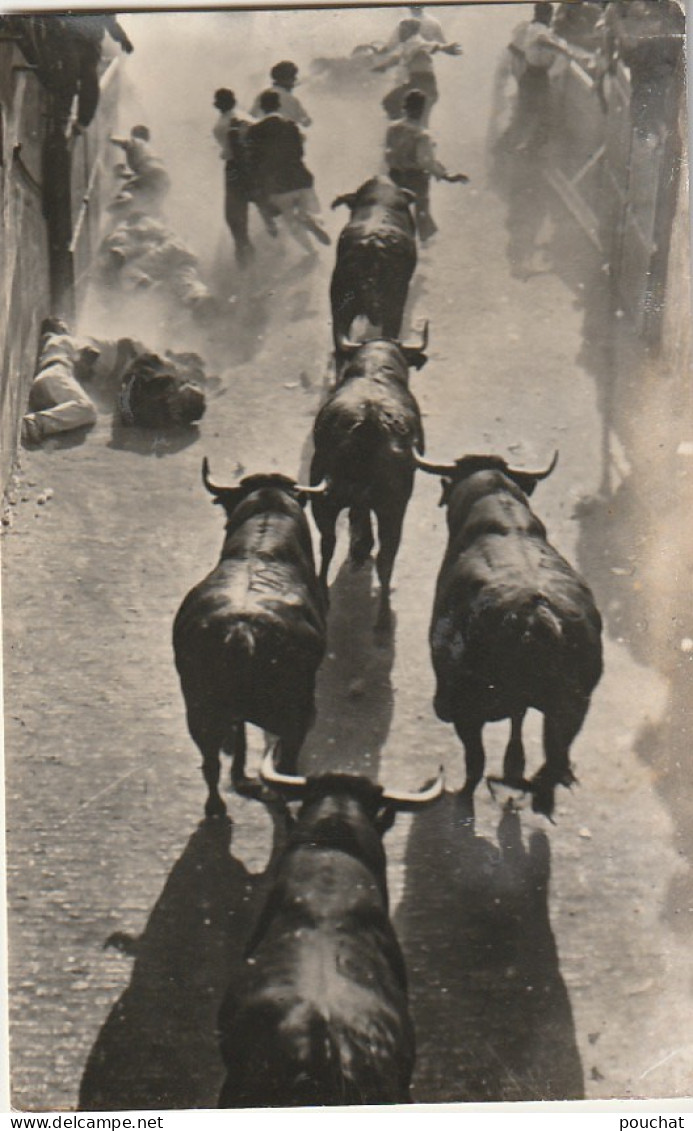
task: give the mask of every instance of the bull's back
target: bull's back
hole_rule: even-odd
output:
[[[388,469],[400,468],[413,476],[412,448],[421,446],[421,422],[418,407],[410,391],[394,382],[358,377],[336,391],[320,411],[316,419],[314,437],[322,473],[338,481],[364,484],[373,482],[387,473]]]
[[[391,242],[410,243],[415,246],[415,228],[408,210],[400,210],[391,208],[386,205],[374,203],[359,210],[350,220],[340,234],[338,250],[358,242],[366,242],[375,238],[387,240]]]
[[[257,558],[252,560],[226,560],[189,592],[178,611],[174,624],[174,641],[194,636],[198,641],[223,639],[235,622],[247,622],[262,627],[299,631],[303,628],[320,634],[324,629],[324,619],[319,592],[314,574],[308,578],[290,564]]]
[[[282,733],[278,722],[288,702],[302,710],[313,693],[315,676],[325,650],[325,624],[320,593],[311,591],[289,572],[271,563],[256,564],[250,570],[246,563],[224,562],[186,596],[174,623],[173,639],[175,660],[187,702],[207,700],[223,703],[230,716],[240,715],[274,733]]]
[[[331,295],[333,306],[344,299],[347,291],[358,298],[362,313],[376,324],[382,313],[382,303],[387,300],[389,291],[394,288],[405,291],[416,266],[417,255],[414,233],[395,223],[380,210],[366,218],[350,224],[341,233],[338,243],[336,262],[331,281]]]
[[[513,535],[485,535],[460,554],[446,557],[439,577],[430,632],[433,665],[451,697],[461,688],[487,712],[504,718],[518,699],[541,710],[558,687],[566,687],[582,695],[589,695],[601,675],[601,619],[589,588],[563,557],[542,538]]]
[[[227,1106],[249,1102],[285,1104],[389,1103],[406,1101],[414,1056],[413,1035],[400,965],[401,955],[379,888],[363,865],[343,852],[297,850],[270,897],[269,919],[264,935],[253,952],[242,984],[221,1008],[222,1051],[230,1072],[225,1092]],[[267,1098],[267,1073],[258,1067],[258,1059],[273,1072],[275,1090],[272,1099]],[[305,1093],[305,1080],[311,1080],[312,1096]],[[255,1033],[254,1048],[250,1044],[248,1034]]]

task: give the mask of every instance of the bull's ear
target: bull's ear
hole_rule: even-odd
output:
[[[342,205],[346,205],[351,209],[355,203],[356,195],[354,192],[337,196],[330,206],[333,210]]]

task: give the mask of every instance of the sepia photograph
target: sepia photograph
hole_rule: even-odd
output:
[[[473,1],[460,3],[109,10],[4,4],[0,13],[0,292],[1,564],[9,1102],[12,1112],[105,1112],[655,1100],[693,1110],[693,429],[685,4],[680,0]]]

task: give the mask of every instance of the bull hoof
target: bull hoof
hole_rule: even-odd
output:
[[[541,783],[532,786],[532,809],[533,811],[546,817],[553,824],[557,823],[553,820],[554,803],[554,787]]]
[[[475,813],[473,793],[470,793],[464,786],[457,795],[456,800],[456,816],[458,821],[465,824],[474,824]]]
[[[205,805],[205,816],[209,819],[221,818],[225,816],[227,811],[225,803],[218,794],[216,796],[210,795]]]
[[[350,547],[349,554],[349,561],[353,570],[359,569],[366,565],[371,558],[372,546],[365,545],[356,543]]]
[[[234,791],[241,796],[255,798],[262,796],[264,789],[263,784],[259,779],[249,777],[245,775],[236,779],[232,779],[232,783]]]

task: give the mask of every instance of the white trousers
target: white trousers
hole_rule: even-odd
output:
[[[64,338],[61,342],[56,335],[50,335],[44,340],[39,367],[45,357],[45,368],[40,368],[31,386],[29,397],[29,411],[24,418],[27,423],[26,431],[35,438],[39,438],[93,424],[97,418],[95,405],[74,375],[74,348]]]

